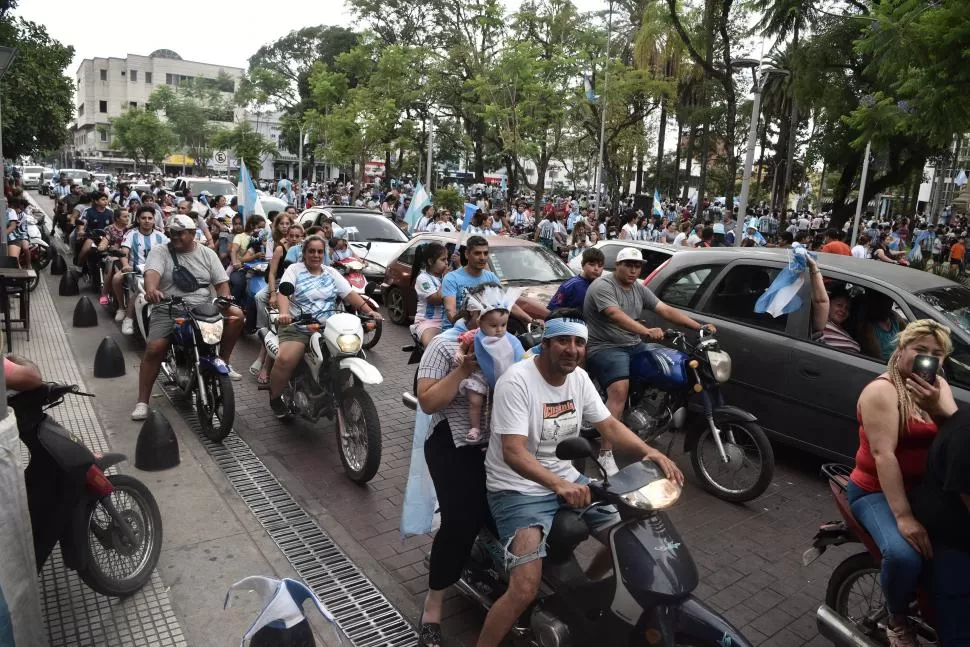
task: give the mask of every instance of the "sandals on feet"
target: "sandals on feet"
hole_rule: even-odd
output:
[[[261,370],[258,373],[256,380],[259,385],[267,385],[269,382],[269,375]]]
[[[441,647],[443,644],[443,639],[441,631],[441,627],[439,623],[421,623],[419,630],[419,634],[418,647]]]

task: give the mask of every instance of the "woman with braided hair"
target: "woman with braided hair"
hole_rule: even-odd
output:
[[[914,360],[920,355],[936,357],[941,365],[952,349],[949,329],[934,320],[922,319],[908,324],[898,336],[885,372],[867,385],[859,398],[857,412],[860,424],[860,443],[847,491],[853,514],[872,536],[882,553],[881,582],[890,616],[886,635],[891,647],[918,647],[915,631],[906,623],[906,612],[917,586],[924,560],[932,559],[932,548],[926,528],[914,517],[908,493],[920,482],[925,471],[929,449],[942,423],[958,410],[948,382],[939,374],[931,383],[913,372]]]

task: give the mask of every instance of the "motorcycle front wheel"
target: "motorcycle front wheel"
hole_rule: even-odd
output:
[[[99,501],[90,513],[87,530],[85,552],[87,559],[86,567],[79,571],[80,578],[93,590],[103,595],[114,597],[124,597],[134,594],[147,583],[158,561],[162,544],[162,521],[158,506],[149,489],[137,479],[126,475],[113,475],[108,477],[115,489],[108,497],[120,516],[131,529],[135,542],[131,542],[105,507],[104,502]]]
[[[379,468],[382,450],[382,440],[381,429],[377,409],[368,393],[358,384],[342,392],[338,405],[336,432],[341,461],[349,478],[356,483],[364,484],[373,478]]]
[[[373,320],[368,322],[361,322],[364,326],[364,336],[362,346],[363,349],[368,350],[373,348],[377,344],[381,337],[382,331],[382,321],[378,320]],[[371,330],[366,329],[369,324],[374,326]]]
[[[708,426],[701,432],[696,446],[690,455],[692,469],[706,491],[723,500],[735,503],[743,503],[754,499],[764,493],[773,478],[774,460],[772,447],[760,425],[750,422],[728,422],[721,426],[721,439],[728,461],[724,462],[717,447],[712,430]]]
[[[232,429],[235,415],[234,394],[231,380],[228,376],[206,369],[202,374],[203,383],[206,391],[205,403],[200,394],[196,394],[196,403],[197,415],[203,432],[209,440],[219,443],[227,437]]]

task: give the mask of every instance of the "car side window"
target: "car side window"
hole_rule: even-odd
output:
[[[881,290],[840,278],[823,274],[829,299],[829,312],[824,330],[813,332],[813,341],[840,351],[861,354],[883,363],[887,362],[895,346],[895,338],[907,324],[907,315],[893,297]]]
[[[788,313],[775,318],[771,314],[755,312],[755,304],[779,273],[779,268],[757,265],[737,265],[729,270],[718,283],[704,310],[710,314],[737,322],[783,332],[787,328]]]
[[[648,276],[662,264],[671,257],[667,254],[649,249],[640,249],[644,262],[641,267],[640,279],[644,279]]]
[[[405,248],[397,260],[399,262],[409,266],[413,265],[418,247],[423,244],[427,244],[427,240],[423,242],[411,245]]]
[[[714,266],[688,267],[673,276],[665,283],[657,295],[660,300],[670,305],[685,308],[694,308],[698,300],[710,282],[716,275]]]
[[[619,252],[623,247],[622,245],[612,244],[606,244],[600,248],[604,255],[604,270],[613,271],[616,266],[616,258]]]

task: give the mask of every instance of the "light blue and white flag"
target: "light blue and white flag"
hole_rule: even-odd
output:
[[[923,229],[913,242],[913,246],[908,255],[908,260],[913,261],[917,261],[922,259],[922,247],[924,243],[932,244],[931,242],[936,233],[929,229]]]
[[[662,217],[663,213],[661,205],[661,201],[659,193],[657,189],[655,190],[653,201],[653,215],[658,217]]]
[[[239,182],[237,188],[237,199],[244,225],[249,216],[255,214],[265,217],[266,215],[260,202],[258,196],[256,189],[250,174],[243,160],[240,159]]]
[[[591,77],[588,75],[584,75],[583,77],[585,94],[587,99],[590,104],[594,104],[598,103],[599,96],[594,93],[594,89],[592,83]]]
[[[959,173],[954,180],[954,184],[961,187],[968,183],[968,177],[965,170],[961,169]]]
[[[417,224],[420,219],[424,207],[432,203],[430,196],[419,180],[408,209],[405,215],[405,219],[412,231],[416,231]]]
[[[469,203],[464,203],[464,215],[461,230],[466,232],[471,225],[471,220],[474,215],[478,209],[477,205]]]
[[[503,192],[507,191],[507,174],[503,173],[500,185],[500,190]]]
[[[775,318],[799,310],[802,305],[802,300],[798,293],[804,284],[808,258],[810,253],[804,245],[796,243],[792,248],[792,254],[788,266],[784,268],[756,302],[754,309],[756,313],[767,313]]]

